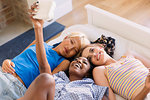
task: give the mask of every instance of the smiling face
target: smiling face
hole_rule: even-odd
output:
[[[103,50],[105,49],[99,46],[90,46],[88,47],[87,47],[83,50],[82,55],[82,57],[86,57],[88,59],[95,65],[104,65],[106,62],[106,57],[107,55],[105,51]]]
[[[60,45],[59,52],[60,55],[65,57],[68,58],[72,57],[78,53],[81,47],[81,42],[80,37],[69,37],[67,38],[66,38],[62,41]]]
[[[86,59],[88,58],[82,57],[78,57],[80,58],[76,58],[75,60],[71,62],[69,69],[69,74],[72,74],[77,76],[81,78],[85,77],[86,73],[87,75],[90,69],[90,64],[88,60]]]

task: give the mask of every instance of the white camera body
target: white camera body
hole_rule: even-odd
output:
[[[38,7],[37,12],[33,17],[33,18],[38,19],[42,19],[46,21],[52,20],[54,17],[54,11],[56,7],[56,2],[55,4],[54,0],[37,0]]]

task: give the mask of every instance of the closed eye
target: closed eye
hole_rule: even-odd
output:
[[[91,53],[95,52],[94,51],[94,48],[90,48],[89,51]]]
[[[71,38],[70,40],[71,44],[74,44],[73,40]]]
[[[87,65],[88,63],[85,61],[82,62]]]

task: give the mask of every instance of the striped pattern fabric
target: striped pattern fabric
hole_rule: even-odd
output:
[[[84,78],[81,80],[70,81],[66,74],[64,73],[66,72],[61,71],[53,75],[55,80],[55,95],[54,99],[57,100],[102,100],[102,99],[104,95],[108,96],[108,87],[104,87],[102,86],[96,85],[92,79],[88,78]]]
[[[148,69],[138,60],[132,57],[122,57],[119,61],[119,63],[117,63],[106,66],[107,72],[108,80],[110,84],[110,86],[113,90],[115,92],[127,99],[131,99],[134,93],[140,86],[144,84],[146,78],[148,73]]]

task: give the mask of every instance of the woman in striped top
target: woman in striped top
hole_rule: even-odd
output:
[[[95,65],[100,67],[96,67],[93,71],[93,76],[96,83],[96,84],[109,87],[109,98],[110,100],[114,100],[116,99],[114,93],[114,92],[118,94],[126,99],[131,100],[144,100],[148,93],[150,93],[150,76],[149,72],[148,67],[150,67],[150,60],[147,59],[137,54],[132,52],[132,55],[128,52],[125,56],[121,57],[121,59],[117,61],[108,55],[104,50],[99,44],[92,44],[88,46],[82,51],[82,56],[86,57]]]

